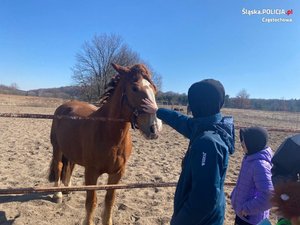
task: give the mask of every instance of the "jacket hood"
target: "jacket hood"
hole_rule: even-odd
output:
[[[190,108],[194,117],[205,117],[213,115],[220,112],[225,100],[225,90],[221,82],[217,80],[211,79],[206,79],[199,82],[192,84],[188,91],[188,99]]]
[[[193,118],[195,126],[197,127],[197,132],[199,132],[199,126],[202,132],[210,130],[216,131],[219,134],[221,138],[228,147],[229,154],[233,154],[235,149],[235,131],[234,127],[233,118],[232,116],[224,116],[223,118],[221,113],[217,113],[217,114],[207,117]]]
[[[254,153],[258,152],[267,147],[268,137],[268,133],[266,129],[262,127],[257,126],[255,127],[241,128],[240,131],[240,139],[241,143],[243,140],[247,148],[247,155],[256,154]]]
[[[273,157],[273,152],[271,148],[270,147],[266,147],[266,148],[256,153],[250,155],[246,155],[246,159],[247,161],[258,160],[264,160],[270,163],[271,163],[272,155]]]

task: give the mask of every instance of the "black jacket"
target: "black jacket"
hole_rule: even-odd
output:
[[[300,177],[300,134],[299,134],[286,138],[284,141],[279,147],[275,153],[272,159],[273,166],[272,169],[272,181],[274,186],[284,182],[291,181],[297,181]]]

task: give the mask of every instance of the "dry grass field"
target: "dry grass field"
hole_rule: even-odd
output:
[[[0,118],[0,188],[17,187],[52,186],[46,179],[51,158],[51,146],[49,138],[51,121],[42,119]],[[128,163],[126,173],[120,183],[176,182],[180,172],[180,166],[188,141],[169,127],[165,125],[160,137],[156,140],[146,141],[137,131],[133,131],[133,153]],[[84,208],[85,192],[74,192],[64,198],[61,204],[52,203],[50,194],[6,195],[0,195],[0,225],[21,225],[25,224],[34,225],[44,225],[61,224],[68,225],[81,224],[85,212]],[[158,225],[169,224],[173,205],[174,187],[167,188],[154,188],[123,190],[118,190],[113,216],[115,225]],[[235,125],[246,126],[258,125],[262,126],[295,129],[300,129],[300,113],[270,112],[247,110],[224,109],[223,115],[234,115]],[[20,96],[0,95],[0,113],[26,113],[53,114],[55,108],[64,101],[60,99],[42,98]],[[243,155],[238,141],[236,141],[236,152],[231,158],[226,180],[228,182],[235,182],[240,168],[241,159]],[[280,132],[270,132],[270,145],[274,151],[284,139],[292,133]],[[83,169],[78,166],[75,170],[72,179],[72,185],[82,185],[84,181],[83,176]],[[101,224],[101,209],[103,205],[104,192],[98,190],[98,204],[96,212],[96,224]],[[228,200],[226,214],[225,225],[233,224],[233,213]],[[98,184],[105,184],[106,176],[99,177]],[[230,194],[232,187],[226,187],[226,196]],[[274,212],[271,218],[274,222]],[[236,140],[238,133],[236,129]]]

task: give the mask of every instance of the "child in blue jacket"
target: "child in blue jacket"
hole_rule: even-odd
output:
[[[225,92],[223,85],[218,81],[211,79],[207,79],[199,82],[195,83],[189,88],[188,95],[189,106],[192,112],[193,117],[189,117],[175,111],[161,108],[157,108],[156,104],[148,99],[144,99],[143,109],[149,113],[156,113],[159,118],[190,140],[188,148],[182,163],[182,171],[177,186],[174,199],[174,210],[170,225],[222,225],[224,220],[225,208],[225,197],[223,188],[228,162],[229,155],[234,152],[234,129],[232,117],[222,117],[220,110],[224,104]]]

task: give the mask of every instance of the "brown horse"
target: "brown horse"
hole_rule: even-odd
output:
[[[94,106],[83,102],[75,101],[68,102],[58,107],[55,112],[51,130],[51,142],[53,146],[53,156],[50,168],[49,181],[55,182],[55,186],[59,186],[62,181],[67,187],[70,183],[70,179],[75,163],[85,167],[85,185],[96,185],[98,177],[104,173],[108,173],[108,184],[117,184],[124,173],[126,163],[131,153],[132,143],[130,131],[130,127],[138,128],[146,139],[154,139],[158,137],[158,132],[161,127],[161,121],[157,119],[155,115],[144,113],[141,107],[142,99],[148,98],[155,102],[156,88],[151,79],[149,71],[144,65],[138,64],[131,67],[123,67],[112,63],[113,68],[119,73],[111,81],[106,92],[100,100],[100,109]],[[97,200],[96,191],[87,191],[86,204],[86,217],[83,224],[91,225],[94,224],[94,213]],[[107,225],[112,225],[112,212],[115,196],[115,190],[108,190],[105,197],[105,207],[102,216],[102,224]],[[63,118],[65,116],[74,116],[87,117],[91,119],[79,119],[75,120]],[[62,198],[62,192],[54,193],[53,198],[60,202]],[[100,120],[100,118],[108,118],[105,120]]]

